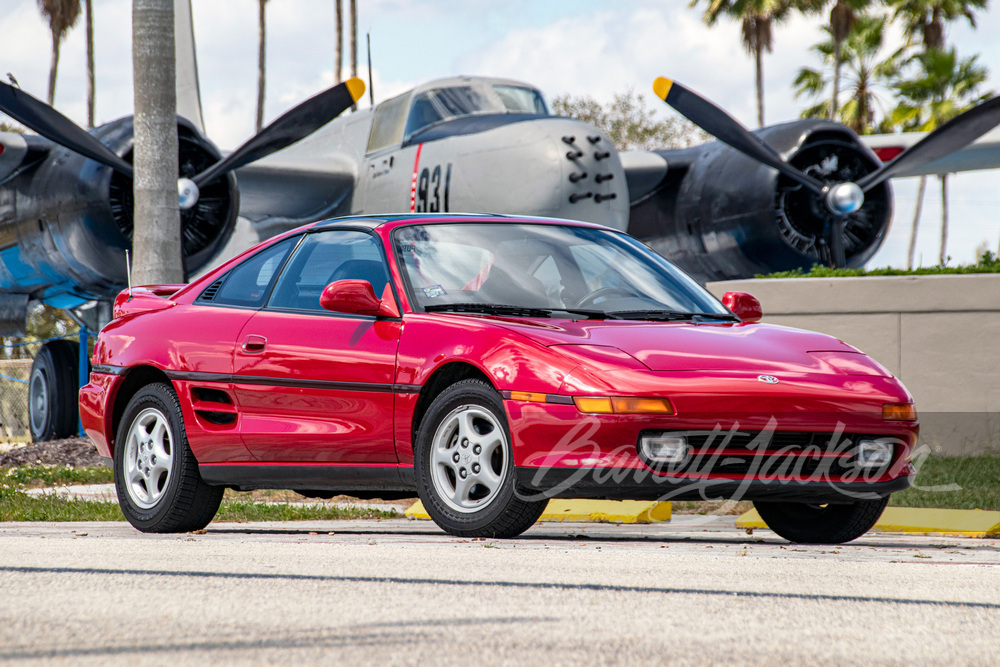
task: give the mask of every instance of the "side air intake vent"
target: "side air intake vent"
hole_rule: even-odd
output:
[[[216,281],[205,289],[198,298],[198,301],[207,302],[213,301],[220,289],[225,278]]]

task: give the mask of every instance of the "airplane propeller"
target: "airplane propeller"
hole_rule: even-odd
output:
[[[280,150],[302,139],[341,114],[363,96],[366,86],[360,78],[352,78],[318,94],[293,108],[271,123],[234,151],[190,179],[181,177],[178,182],[179,204],[185,210],[194,206],[198,200],[200,187],[222,175]],[[133,178],[133,167],[97,139],[50,106],[13,86],[0,82],[0,110],[34,131],[59,145],[114,169],[129,178]]]
[[[866,193],[886,180],[905,170],[937,160],[971,143],[1000,123],[1000,97],[995,97],[952,119],[932,132],[894,159],[854,182],[825,183],[803,172],[790,164],[760,138],[715,104],[682,85],[669,79],[658,77],[652,87],[657,96],[695,124],[724,143],[747,156],[775,169],[821,198],[832,217],[829,242],[833,263],[837,266],[846,266],[843,234],[839,233],[849,215],[861,209],[864,204]]]

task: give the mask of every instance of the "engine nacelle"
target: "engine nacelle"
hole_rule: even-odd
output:
[[[820,198],[772,169],[717,141],[691,149],[661,152],[670,167],[666,180],[656,191],[632,206],[629,231],[701,281],[732,279],[826,263],[829,253],[828,244],[833,218]],[[806,120],[762,129],[758,134],[793,165],[824,182],[856,181],[882,164],[851,130],[836,123]],[[874,255],[883,242],[891,219],[891,187],[886,181],[866,192],[864,206],[841,222],[847,266],[860,267]]]
[[[36,137],[27,137],[29,147],[19,172],[0,187],[0,291],[22,293],[57,307],[71,308],[93,299],[110,299],[127,284],[125,251],[131,248],[133,225],[132,180],[101,164]],[[193,273],[206,265],[225,246],[235,226],[239,205],[235,175],[230,173],[204,185],[198,205],[181,213],[182,246],[186,273]],[[218,149],[188,121],[178,118],[180,176],[193,176],[222,157]],[[133,120],[128,116],[97,128],[92,133],[114,152],[131,163],[133,143]]]

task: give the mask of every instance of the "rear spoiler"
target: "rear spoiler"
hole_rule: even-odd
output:
[[[121,291],[115,299],[113,310],[113,319],[118,319],[125,316],[147,311],[169,308],[175,305],[169,298],[187,285],[183,284],[162,284],[135,287]]]

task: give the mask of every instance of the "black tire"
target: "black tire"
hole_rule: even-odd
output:
[[[455,383],[435,398],[420,424],[415,453],[415,475],[419,495],[427,512],[439,527],[451,534],[464,537],[510,538],[521,534],[535,523],[546,507],[547,500],[527,501],[516,497],[512,442],[501,397],[488,383],[474,378]],[[464,470],[467,477],[457,477]],[[459,491],[459,484],[468,491]]]
[[[33,361],[29,378],[29,423],[33,442],[41,442],[75,436],[79,431],[78,401],[79,385],[79,348],[77,343],[65,340],[58,340],[47,343],[40,348]]]
[[[188,445],[178,398],[170,385],[155,383],[146,386],[133,396],[125,410],[118,430],[113,458],[115,486],[120,506],[127,520],[139,531],[153,533],[185,532],[204,528],[214,518],[222,499],[225,488],[206,484],[201,478],[196,460]]]
[[[768,527],[780,536],[792,542],[818,544],[838,544],[848,542],[864,535],[875,525],[890,500],[886,497],[874,500],[861,500],[848,504],[811,505],[807,503],[754,501],[754,506]]]

